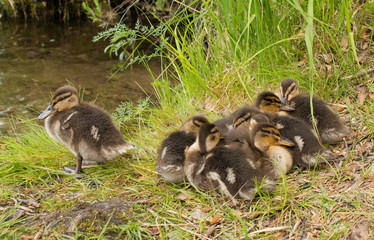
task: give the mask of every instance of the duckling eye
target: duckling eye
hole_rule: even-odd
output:
[[[67,97],[61,97],[57,100],[60,101],[65,100]]]
[[[215,136],[211,136],[210,139],[211,140],[215,140]]]

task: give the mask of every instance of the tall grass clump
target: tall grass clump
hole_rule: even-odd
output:
[[[169,106],[176,106],[176,102],[194,104],[199,107],[219,111],[223,110],[225,106],[251,102],[260,90],[275,90],[278,83],[282,78],[291,77],[297,79],[302,87],[309,91],[318,88],[318,94],[324,97],[341,96],[346,93],[344,87],[335,93],[328,91],[335,86],[338,79],[348,73],[359,67],[356,63],[355,37],[348,22],[352,21],[354,11],[361,6],[351,1],[334,1],[330,0],[304,1],[289,0],[281,2],[275,1],[243,1],[217,0],[215,1],[196,1],[189,4],[182,2],[183,9],[176,12],[174,17],[165,21],[160,20],[161,25],[154,29],[152,37],[147,39],[158,49],[156,55],[162,57],[164,70],[160,76],[155,76],[154,84],[157,96],[162,108]],[[116,52],[125,49],[131,30],[146,38],[149,34],[149,26],[143,30],[139,26],[132,30],[120,28],[121,24],[100,34],[100,38],[111,38],[110,50]],[[333,58],[327,66],[320,58],[333,53]],[[341,40],[348,39],[348,49],[342,49]],[[134,47],[135,53],[145,59],[145,53]],[[126,39],[120,37],[126,35]]]
[[[0,229],[2,229],[0,235],[1,239],[17,239],[22,235],[18,232],[21,232],[13,225],[16,225],[22,222],[25,218],[23,217],[13,217],[13,215],[16,215],[17,207],[16,205],[16,207],[8,208],[3,210],[0,214]]]
[[[1,191],[0,199],[4,199],[13,194],[12,186],[32,187],[39,184],[48,184],[59,181],[58,168],[62,166],[63,162],[56,161],[56,159],[66,158],[69,154],[68,150],[60,144],[52,140],[47,134],[44,128],[29,120],[21,120],[25,126],[27,124],[26,133],[19,136],[1,136],[0,170],[0,181],[5,184]]]

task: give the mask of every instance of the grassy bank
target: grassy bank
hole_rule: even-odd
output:
[[[134,33],[138,42],[152,40],[164,60],[163,74],[154,78],[156,100],[122,104],[113,115],[127,139],[139,148],[130,156],[125,156],[98,167],[86,169],[87,177],[80,180],[60,173],[63,166],[75,163],[75,158],[66,148],[50,139],[44,129],[33,120],[22,119],[26,132],[17,136],[1,136],[0,167],[0,216],[1,238],[46,239],[278,239],[350,239],[360,234],[368,239],[373,237],[374,220],[372,211],[374,204],[373,136],[374,132],[373,100],[374,84],[370,77],[353,75],[373,68],[373,2],[319,0],[313,1],[286,1],[281,4],[274,2],[268,5],[259,1],[236,1],[236,7],[232,1],[204,1],[200,8],[189,7],[167,22],[152,35],[146,35],[140,26]],[[295,167],[280,183],[275,193],[257,196],[252,202],[240,201],[235,207],[216,192],[203,192],[188,184],[168,184],[154,173],[157,150],[163,137],[180,126],[190,115],[203,114],[213,121],[246,103],[251,103],[259,92],[265,90],[278,91],[278,84],[285,76],[297,79],[304,91],[311,92],[329,102],[352,132],[348,140],[348,149],[342,144],[328,146],[339,157],[346,157],[343,161],[315,169],[300,171]],[[121,54],[121,36],[128,36],[128,28],[118,28],[101,35],[112,39],[111,46]]]

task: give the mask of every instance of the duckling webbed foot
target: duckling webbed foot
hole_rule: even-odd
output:
[[[77,163],[76,167],[64,167],[63,172],[69,174],[79,174],[84,173],[82,167],[83,158],[79,152],[77,155]]]
[[[65,166],[63,169],[63,173],[67,174],[71,174],[69,175],[73,174],[76,179],[81,179],[85,177],[85,175],[80,174],[76,174],[76,166]]]
[[[63,172],[66,174],[76,174],[76,167],[74,166],[66,166],[63,168]]]
[[[77,174],[84,173],[83,171],[82,171],[78,173],[77,173],[76,166],[64,166],[63,171],[65,174]]]

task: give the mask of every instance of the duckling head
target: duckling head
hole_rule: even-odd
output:
[[[270,147],[275,146],[295,146],[295,144],[291,141],[281,136],[278,129],[272,124],[263,122],[256,125],[253,130],[252,135],[252,142],[253,146],[262,152],[267,152]]]
[[[249,129],[253,129],[257,124],[262,123],[270,123],[270,121],[268,117],[264,114],[262,113],[260,113],[256,115],[250,120]]]
[[[205,124],[200,127],[197,138],[197,141],[199,145],[200,153],[205,154],[211,151],[216,147],[219,142],[221,138],[221,135],[217,127],[213,124]]]
[[[197,115],[199,116],[194,116],[190,118],[180,127],[180,131],[189,132],[197,134],[199,130],[200,127],[205,124],[208,124],[209,122],[205,117],[201,116]]]
[[[283,104],[289,103],[287,102],[294,97],[299,94],[297,83],[294,79],[288,78],[285,79],[284,78],[280,84],[280,99],[282,103]]]
[[[58,88],[55,93],[49,106],[39,115],[38,119],[41,120],[56,112],[62,112],[80,104],[80,100],[78,94],[78,92],[72,87],[68,86],[64,86],[59,88]]]
[[[282,104],[280,98],[273,93],[271,92],[261,92],[257,97],[256,101],[256,105],[260,110],[261,112],[270,113],[275,113],[281,110],[287,111],[291,111],[295,110],[295,108],[285,103]]]
[[[254,106],[251,106],[247,105],[241,108],[237,111],[233,120],[233,124],[232,124],[234,128],[238,128],[240,126],[249,127],[250,123],[251,125],[251,120],[252,120],[254,116],[258,115],[260,112],[258,108]]]

